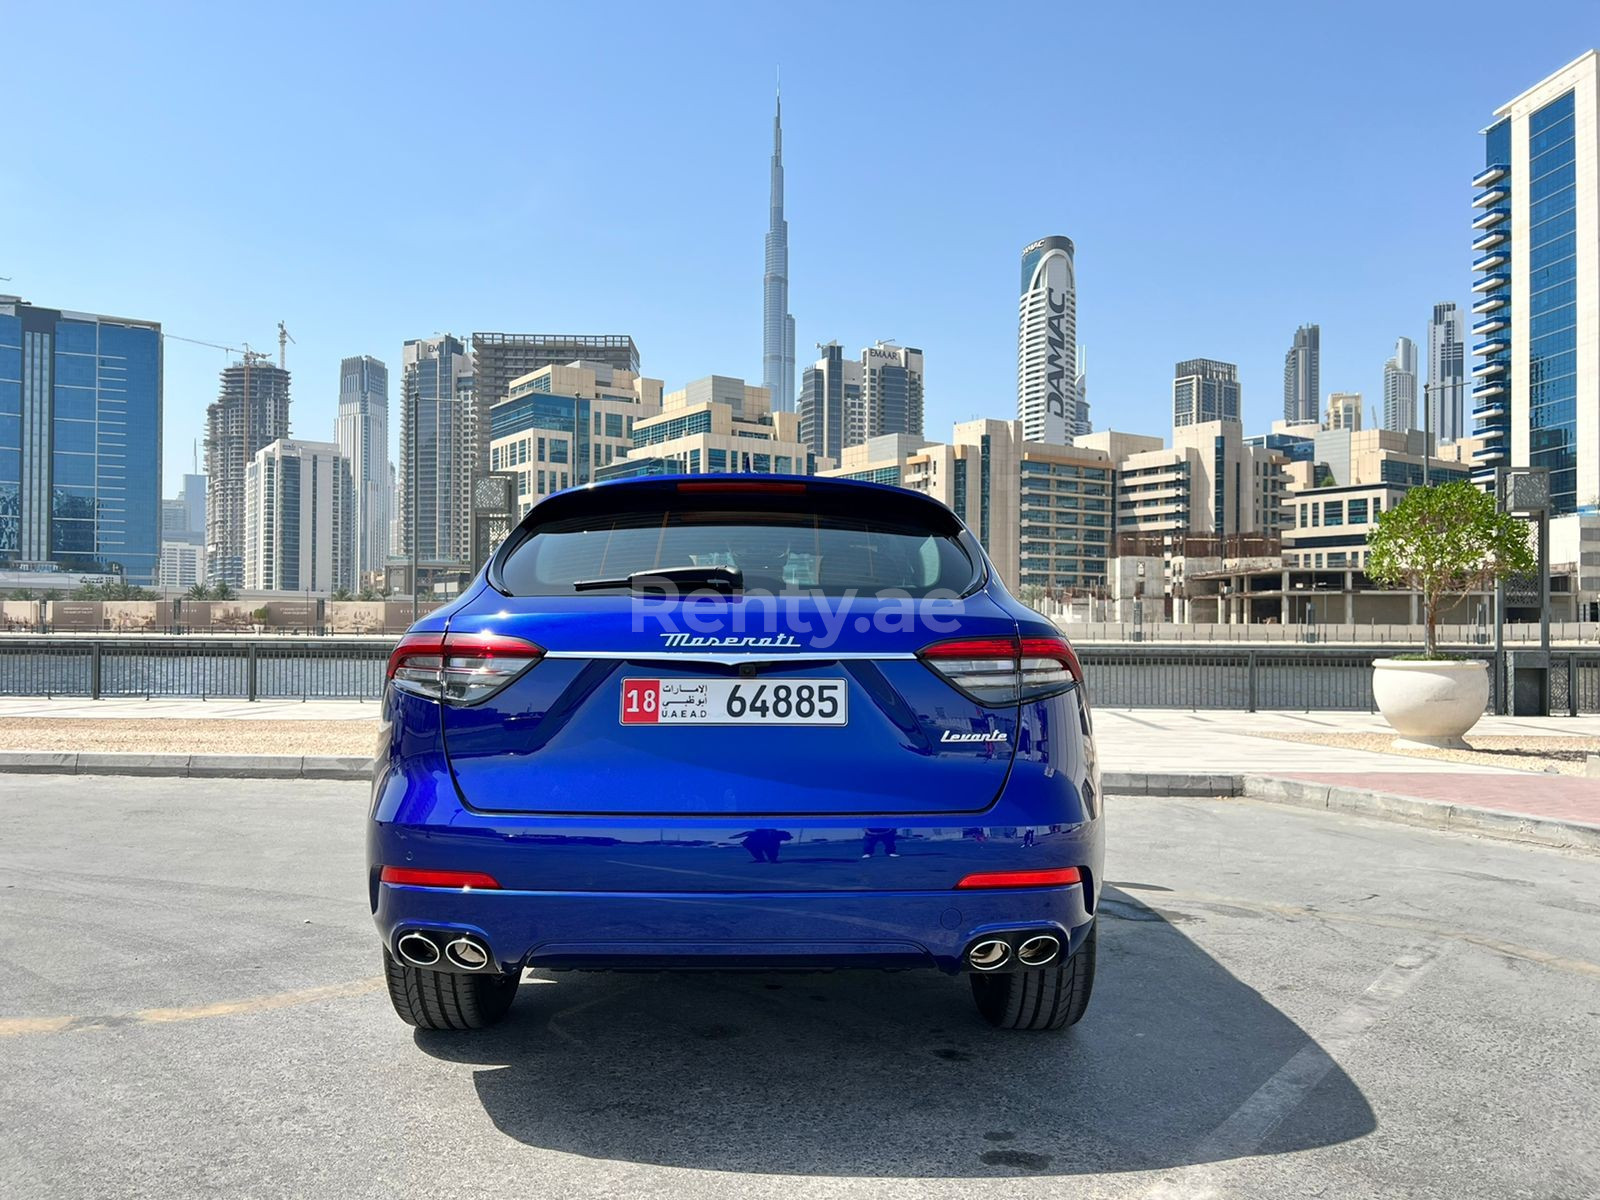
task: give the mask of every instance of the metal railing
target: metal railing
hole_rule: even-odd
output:
[[[394,639],[302,639],[60,638],[0,638],[0,695],[111,697],[166,697],[260,699],[380,699],[388,656]]]
[[[1382,646],[1391,650],[1421,650],[1425,635],[1421,625],[1368,623],[1362,624],[1311,623],[1271,624],[1256,623],[1190,624],[1152,620],[1056,621],[1057,627],[1076,645],[1108,645],[1139,644],[1228,647],[1254,645],[1263,647],[1321,645],[1361,648]],[[1438,643],[1454,651],[1490,646],[1494,640],[1492,624],[1451,623],[1438,626]],[[1600,623],[1589,621],[1551,621],[1551,643],[1565,647],[1600,646]],[[1541,633],[1538,622],[1506,623],[1502,636],[1507,646],[1536,646]]]
[[[237,699],[380,699],[391,638],[304,638],[300,639],[46,638],[12,636],[0,640],[0,696],[123,697],[171,697]],[[1303,711],[1322,710],[1373,711],[1372,661],[1391,652],[1384,646],[1187,646],[1078,644],[1092,701],[1104,707]],[[1550,712],[1560,714],[1600,713],[1600,650],[1556,650],[1549,655]],[[1490,711],[1496,711],[1507,671],[1488,650],[1472,650],[1468,655],[1491,664]]]
[[[1104,707],[1303,711],[1322,710],[1376,711],[1372,685],[1372,661],[1387,654],[1385,648],[1327,648],[1294,646],[1247,648],[1080,644],[1076,647],[1093,703]],[[1492,663],[1492,653],[1470,655]],[[1488,711],[1494,711],[1496,700],[1492,687]]]

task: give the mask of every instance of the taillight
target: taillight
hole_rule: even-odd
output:
[[[929,645],[918,654],[924,663],[962,692],[979,703],[990,706],[1008,705],[1057,694],[1081,683],[1083,674],[1075,654],[1064,638],[1046,636],[1008,637],[1008,636],[949,639]]]
[[[494,877],[481,872],[442,870],[389,866],[384,866],[379,874],[381,882],[401,885],[446,888],[487,889],[499,889],[500,885]]]
[[[1020,660],[1022,694],[1024,699],[1039,695],[1054,693],[1082,682],[1082,670],[1076,655],[1069,644],[1061,637],[1022,637]]]
[[[497,633],[417,633],[405,635],[388,658],[387,679],[400,691],[457,706],[473,705],[490,698],[539,661],[545,652],[542,647],[523,639]]]
[[[958,889],[1023,888],[1065,886],[1081,883],[1081,871],[1075,867],[999,872],[987,872],[967,875],[956,885]]]

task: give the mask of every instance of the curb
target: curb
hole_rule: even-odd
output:
[[[1600,824],[1542,817],[1473,806],[1460,805],[1343,786],[1268,777],[1244,777],[1241,795],[1247,798],[1302,807],[1352,813],[1381,820],[1439,830],[1473,833],[1498,839],[1557,848],[1578,849],[1600,852]]]
[[[1549,847],[1600,852],[1600,824],[1550,818],[1403,796],[1374,790],[1258,775],[1167,775],[1106,772],[1102,778],[1102,792],[1107,795],[1196,798],[1239,797],[1297,807],[1342,812],[1416,827],[1475,834],[1503,840]]]
[[[1103,772],[1101,779],[1101,792],[1106,795],[1193,798],[1237,797],[1243,794],[1245,776],[1226,774],[1169,774],[1114,772]]]
[[[372,760],[361,756],[321,756],[117,753],[8,751],[0,753],[0,773],[100,775],[181,778],[211,778],[371,780]]]

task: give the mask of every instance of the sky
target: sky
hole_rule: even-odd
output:
[[[800,366],[832,338],[852,352],[883,338],[925,350],[929,439],[974,416],[1014,417],[1018,259],[1026,242],[1061,233],[1077,244],[1078,317],[1094,428],[1168,434],[1173,363],[1201,355],[1239,364],[1248,433],[1281,416],[1283,356],[1298,323],[1322,325],[1322,391],[1355,390],[1379,405],[1383,363],[1403,334],[1422,348],[1433,303],[1469,300],[1472,179],[1493,109],[1600,42],[1600,6],[1548,0],[1509,15],[1503,4],[952,4],[813,4],[137,5],[0,2],[10,117],[0,194],[0,289],[45,306],[158,320],[170,336],[276,351],[277,322],[288,325],[294,435],[331,441],[341,357],[369,353],[389,363],[396,400],[403,341],[442,332],[631,333],[645,372],[672,387],[715,372],[760,381],[761,291],[774,80],[782,68],[792,308]],[[165,494],[188,472],[226,354],[169,338],[165,362]]]

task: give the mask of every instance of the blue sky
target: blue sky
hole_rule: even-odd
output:
[[[419,6],[25,5],[0,5],[10,120],[0,214],[0,288],[46,305],[158,319],[172,335],[273,349],[278,319],[290,327],[294,433],[331,439],[340,357],[370,352],[398,369],[402,341],[440,331],[628,332],[639,342],[645,371],[674,386],[714,371],[759,380],[761,271],[774,69],[783,66],[793,309],[802,364],[816,342],[837,338],[852,350],[884,337],[923,347],[928,359],[928,435],[946,438],[951,420],[1014,415],[1017,258],[1026,241],[1061,232],[1078,245],[1079,313],[1095,427],[1167,432],[1173,361],[1198,355],[1238,362],[1252,432],[1281,414],[1281,358],[1297,323],[1322,324],[1322,390],[1358,390],[1379,401],[1382,365],[1400,334],[1422,342],[1433,302],[1468,299],[1470,187],[1493,108],[1600,41],[1600,9],[1591,3],[1239,5],[921,4],[480,5],[450,13]],[[174,492],[215,391],[222,352],[168,342],[165,489]]]

